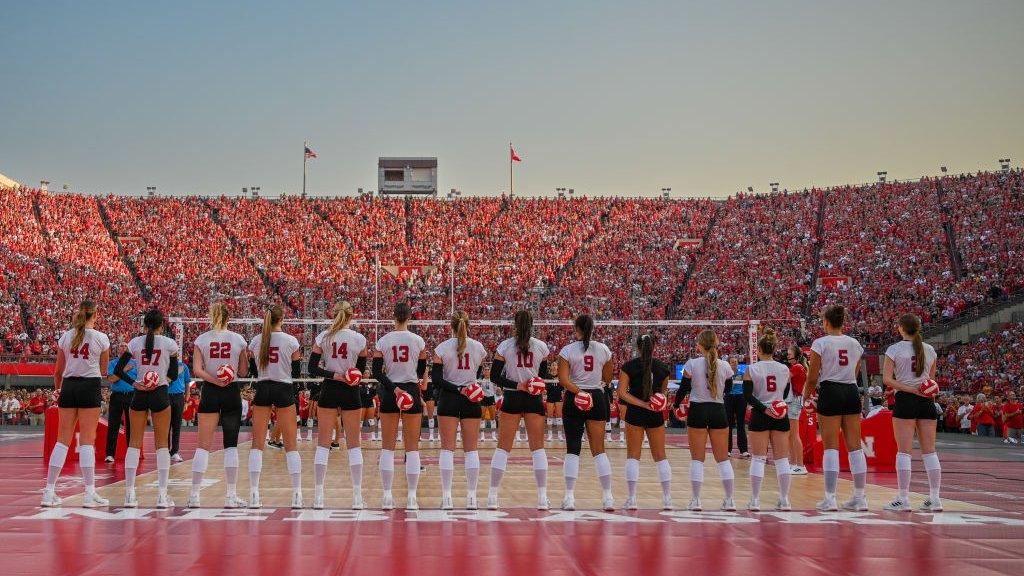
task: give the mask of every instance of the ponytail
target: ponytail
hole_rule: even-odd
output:
[[[209,317],[212,329],[218,331],[222,331],[227,328],[229,317],[228,311],[226,305],[222,302],[216,302],[209,307]]]
[[[806,370],[808,367],[808,361],[806,355],[801,347],[794,343],[791,347],[791,351],[793,351],[794,358],[797,364],[801,365]]]
[[[265,314],[262,330],[259,354],[258,357],[258,367],[263,371],[269,364],[269,352],[273,327],[282,321],[283,315],[283,308],[279,305],[274,305],[269,308]]]
[[[763,334],[758,343],[758,348],[761,353],[768,355],[774,354],[777,338],[774,330],[770,327],[765,329]]]
[[[914,364],[913,369],[916,377],[920,377],[923,374],[925,365],[925,354],[921,332],[921,321],[916,315],[910,314],[905,314],[899,318],[898,324],[907,335],[911,337],[914,354]]]
[[[143,320],[143,324],[146,329],[146,338],[143,352],[145,357],[151,357],[155,343],[155,336],[157,331],[164,326],[164,318],[162,314],[158,309],[152,308],[146,312]]]
[[[529,349],[532,329],[532,316],[530,312],[526,310],[520,310],[514,314],[515,339],[518,350],[525,355],[529,353]]]
[[[468,334],[469,316],[464,310],[454,313],[451,319],[451,327],[455,334],[458,341],[457,352],[460,357],[465,351]]]
[[[334,318],[333,322],[326,335],[325,340],[330,340],[338,332],[346,328],[351,321],[354,314],[353,306],[347,301],[342,301],[335,304],[332,311]]]
[[[638,338],[637,345],[640,356],[641,372],[642,376],[641,380],[644,400],[649,400],[653,392],[653,376],[652,371],[654,338],[649,334],[643,334]]]
[[[73,318],[73,325],[75,333],[71,343],[71,349],[76,350],[81,346],[84,340],[86,326],[91,319],[95,316],[96,310],[96,305],[91,301],[83,301],[80,305]]]
[[[697,344],[703,349],[707,372],[706,376],[710,393],[712,398],[718,398],[718,389],[716,381],[718,362],[718,352],[717,348],[719,343],[717,335],[713,330],[708,329],[701,332],[698,336]]]
[[[586,352],[589,348],[590,343],[594,327],[594,321],[592,317],[588,315],[580,315],[575,319],[574,326],[577,330],[579,330],[582,336],[581,340],[583,344],[583,351]]]

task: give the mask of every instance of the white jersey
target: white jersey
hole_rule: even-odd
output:
[[[136,383],[142,383],[146,374],[150,372],[155,372],[159,378],[157,386],[168,386],[167,372],[170,364],[170,358],[178,354],[179,348],[175,340],[163,335],[154,335],[151,354],[147,355],[145,351],[147,335],[141,335],[132,339],[128,345],[128,351],[138,363]]]
[[[87,328],[80,346],[73,350],[71,344],[75,334],[75,330],[69,330],[63,333],[58,342],[58,348],[64,352],[65,364],[62,377],[101,378],[100,358],[103,352],[110,349],[109,339],[107,335],[94,329]]]
[[[561,348],[559,356],[567,362],[570,372],[569,377],[571,382],[580,388],[593,390],[603,388],[602,378],[604,365],[610,361],[612,355],[610,349],[601,342],[591,341],[585,352],[583,341],[575,341]]]
[[[504,376],[509,379],[518,383],[524,382],[538,375],[541,363],[548,357],[549,350],[546,344],[540,340],[531,337],[528,349],[528,353],[524,354],[517,347],[515,338],[510,338],[503,341],[497,346],[496,353],[505,358]]]
[[[460,355],[458,351],[458,338],[451,338],[438,345],[435,351],[436,356],[441,358],[443,366],[443,376],[445,380],[457,386],[465,386],[475,382],[478,371],[480,365],[487,356],[486,350],[482,344],[475,339],[467,338],[464,352]]]
[[[765,404],[778,400],[786,400],[790,389],[790,372],[788,367],[783,364],[773,360],[761,360],[748,366],[746,374],[753,383],[753,397]]]
[[[212,376],[216,377],[217,371],[223,366],[228,365],[237,370],[239,366],[242,353],[247,347],[245,339],[239,334],[229,330],[210,330],[197,337],[193,346],[198,349],[202,357],[205,371]]]
[[[864,351],[860,343],[852,337],[845,335],[826,335],[813,341],[811,348],[821,359],[821,366],[818,381],[823,382],[827,381],[839,383],[856,384],[856,379],[858,364]]]
[[[418,335],[406,330],[396,330],[386,334],[375,342],[375,349],[382,354],[385,372],[392,383],[413,383],[418,382],[420,378],[417,372],[417,366],[420,354],[426,347],[424,340]]]
[[[339,374],[344,374],[351,368],[355,367],[358,357],[366,348],[366,337],[348,327],[337,332],[329,338],[327,329],[316,336],[315,344],[322,349],[323,366],[328,371]]]
[[[927,343],[923,343],[925,359],[923,371],[920,376],[915,375],[914,369],[915,357],[912,341],[904,340],[889,346],[884,355],[894,363],[894,373],[896,380],[903,384],[915,387],[927,381],[930,377],[932,367],[936,360],[937,355],[933,347]]]
[[[255,336],[249,344],[249,349],[253,356],[257,365],[259,379],[287,383],[292,383],[291,368],[291,356],[302,347],[294,336],[280,331],[271,332],[268,359],[267,367],[259,367],[259,353],[262,340],[262,333]]]
[[[726,391],[727,384],[731,385],[731,379],[734,373],[729,363],[721,359],[717,359],[717,369],[715,373],[715,383],[717,387],[717,395],[712,396],[707,376],[707,363],[704,357],[689,359],[684,366],[684,373],[690,375],[692,386],[690,396],[690,403],[712,402],[723,403],[723,397]]]

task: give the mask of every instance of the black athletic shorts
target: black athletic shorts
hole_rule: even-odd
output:
[[[933,399],[924,397],[911,393],[900,391],[895,392],[895,403],[893,409],[893,417],[901,419],[913,419],[936,420],[938,416]]]
[[[360,385],[360,395],[361,407],[365,409],[373,408],[374,405],[373,400],[377,395],[377,384],[367,385]]]
[[[452,417],[463,419],[478,419],[482,417],[481,403],[475,403],[471,401],[462,394],[443,390],[438,390],[437,411],[437,416]]]
[[[787,416],[780,419],[773,418],[764,413],[758,412],[754,409],[751,414],[751,417],[748,429],[752,432],[777,431],[782,432],[788,432],[790,429],[790,422]]]
[[[665,418],[663,412],[657,412],[644,407],[637,406],[632,404],[628,405],[623,404],[620,409],[625,409],[625,414],[624,421],[630,425],[645,428],[655,428],[664,426]]]
[[[556,384],[546,384],[546,399],[547,403],[558,403],[563,402],[565,389],[561,386]]]
[[[158,386],[157,388],[149,391],[135,390],[130,408],[132,411],[148,411],[158,413],[170,407],[170,401],[167,386]]]
[[[67,377],[63,379],[58,400],[58,408],[100,408],[102,401],[101,389],[102,379],[97,377],[92,378],[78,377]]]
[[[399,388],[411,394],[414,400],[412,408],[401,412],[404,414],[423,414],[423,402],[420,389],[417,382],[408,382],[406,383],[395,383],[396,388]],[[386,414],[396,414],[400,412],[396,400],[395,393],[386,389],[383,385],[379,385],[378,389],[378,393],[380,397],[380,412]]]
[[[242,407],[240,389],[237,383],[233,382],[225,387],[218,386],[207,382],[203,382],[201,390],[200,403],[198,409],[198,413],[227,413],[240,412]]]
[[[352,386],[344,382],[329,379],[325,379],[320,391],[318,406],[326,409],[349,410],[357,410],[363,407],[361,399],[360,386]]]
[[[575,394],[566,390],[564,397],[563,410],[563,419],[571,419],[594,420],[606,422],[610,420],[610,407],[606,396],[602,390],[598,389],[585,390],[591,394],[593,402],[591,409],[585,412],[580,410],[575,404]]]
[[[268,407],[273,406],[277,408],[285,408],[296,404],[296,397],[294,384],[270,380],[262,380],[255,383],[255,395],[252,402],[252,406],[263,407]]]
[[[306,388],[310,393],[309,400],[312,402],[319,402],[319,398],[322,391],[322,387],[320,383],[316,382],[306,382]]]
[[[510,414],[536,414],[541,416],[545,416],[544,404],[541,395],[533,395],[523,391],[517,390],[505,390],[504,393],[501,411]]]
[[[862,408],[859,388],[856,384],[842,383],[830,381],[824,381],[819,384],[818,390],[817,413],[822,416],[836,416],[860,414]]]
[[[725,410],[723,403],[711,402],[698,402],[690,404],[687,417],[686,427],[700,429],[725,429],[729,428]]]

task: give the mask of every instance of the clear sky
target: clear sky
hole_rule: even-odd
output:
[[[376,187],[376,158],[381,155],[438,156],[441,189],[457,188],[471,195],[507,190],[509,140],[525,160],[516,167],[516,191],[543,195],[562,185],[590,194],[647,194],[669,185],[679,195],[726,195],[751,185],[763,192],[773,180],[789,188],[873,180],[878,169],[898,179],[936,173],[941,163],[955,171],[997,168],[997,158],[1024,159],[1024,0],[701,1],[437,1],[431,2],[3,2],[0,17],[0,172],[30,185],[42,179],[90,192],[139,193],[152,184],[162,193],[232,193],[256,184],[267,194],[300,191],[303,139],[321,155],[310,163],[310,192],[347,194]]]

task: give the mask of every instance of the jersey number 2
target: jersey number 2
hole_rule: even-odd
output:
[[[231,342],[210,342],[210,359],[231,359]]]

